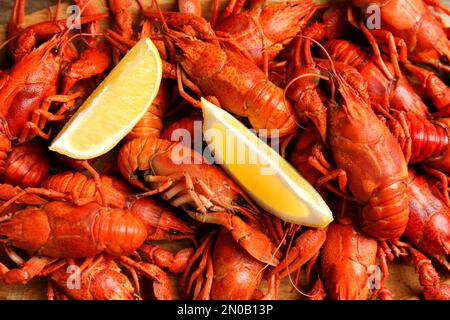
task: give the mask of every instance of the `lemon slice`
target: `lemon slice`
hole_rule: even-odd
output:
[[[107,153],[125,137],[142,117],[153,101],[158,91],[162,77],[162,63],[157,48],[149,38],[144,38],[137,43],[117,65],[84,103],[53,141],[50,147],[51,150],[76,159],[91,159]]]
[[[202,99],[201,103],[204,120],[203,128],[205,138],[215,159],[233,179],[239,183],[254,201],[267,211],[287,222],[313,227],[325,227],[333,220],[332,212],[319,194],[293,167],[272,148],[260,139],[230,114],[206,100]]]

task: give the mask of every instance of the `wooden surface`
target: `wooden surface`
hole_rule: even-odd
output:
[[[418,282],[413,266],[404,264],[395,263],[390,266],[390,275],[388,279],[388,287],[394,292],[396,299],[418,299],[420,296],[421,288]],[[0,299],[45,299],[45,295],[46,283],[45,279],[35,279],[29,285],[9,286],[0,285]],[[289,279],[285,279],[280,286],[279,299],[299,299],[303,296],[298,292],[292,291]],[[47,8],[48,4],[53,4],[57,2],[56,0],[27,0],[27,12],[32,12],[36,9]],[[12,1],[0,0],[0,24],[4,24],[9,18]],[[26,23],[30,24],[48,19],[49,11],[45,9],[27,16]],[[168,0],[159,0],[164,10],[174,9],[173,1]],[[94,0],[98,5],[100,11],[106,11],[105,0]],[[5,40],[5,27],[0,26],[0,44]],[[443,278],[450,284],[450,274],[439,269]],[[175,292],[178,292],[178,281],[177,277],[172,277]],[[178,245],[169,243],[164,246],[169,249],[175,249]],[[138,8],[135,3],[131,10],[133,14],[137,14]],[[204,8],[204,12],[208,11],[209,4],[205,3]],[[4,58],[0,53],[0,65]],[[150,4],[152,0],[144,0],[144,2]],[[66,7],[63,6],[61,12],[64,13]],[[446,0],[443,2],[450,2],[450,0]]]
[[[49,7],[57,4],[57,0],[28,0],[27,2],[27,6],[26,10],[27,14],[29,14]],[[9,20],[11,11],[13,4],[14,1],[10,0],[0,0],[0,24],[5,24]]]

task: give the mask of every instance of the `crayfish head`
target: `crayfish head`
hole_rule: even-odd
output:
[[[364,267],[357,262],[350,260],[345,260],[339,264],[339,267],[335,268],[333,272],[326,282],[327,292],[331,299],[344,300],[366,300],[369,294],[369,287],[367,286],[368,278],[367,272]]]
[[[227,59],[226,52],[219,46],[215,44],[198,40],[193,40],[182,38],[174,38],[175,45],[179,53],[177,58],[183,69],[194,81],[198,79],[207,78],[211,77],[223,68]]]
[[[0,224],[0,236],[6,236],[11,244],[15,247],[32,252],[39,250],[47,241],[51,230],[47,216],[43,211],[37,208],[30,208],[17,212],[11,219]]]
[[[70,64],[75,61],[79,59],[79,55],[77,50],[73,44],[72,45],[72,40],[77,37],[79,37],[79,34],[72,37],[68,37],[64,35],[54,37],[48,41],[42,44],[45,54],[43,57],[47,63],[52,63],[58,71],[59,70],[65,68]]]
[[[259,23],[260,23],[265,35],[273,42],[282,42],[295,36],[300,31],[302,26],[305,22],[305,16],[306,18],[315,10],[315,6],[312,0],[305,0],[307,1],[297,2],[292,4],[286,3],[275,3],[265,6],[262,10],[259,19]]]

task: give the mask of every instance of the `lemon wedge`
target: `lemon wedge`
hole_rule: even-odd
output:
[[[230,114],[202,98],[201,103],[204,121],[203,128],[205,139],[208,144],[214,158],[234,180],[238,182],[253,200],[265,210],[287,222],[313,227],[325,227],[333,220],[332,213],[328,206],[318,193],[289,163],[267,144],[260,139]]]
[[[158,92],[162,77],[162,62],[157,49],[149,38],[143,38],[130,50],[83,104],[50,145],[51,150],[76,159],[89,159],[97,157],[106,153],[116,146],[133,128],[142,117],[153,101]]]

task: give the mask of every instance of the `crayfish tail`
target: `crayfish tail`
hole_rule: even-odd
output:
[[[437,123],[434,123],[414,113],[409,112],[405,116],[406,123],[408,126],[409,134],[411,137],[411,157],[409,161],[412,164],[422,162],[429,159],[439,159],[443,156],[449,147],[449,137],[447,131],[447,124],[445,120]]]
[[[362,230],[367,234],[379,240],[395,239],[401,236],[404,232],[408,223],[409,211],[409,207],[408,198],[406,194],[406,186],[402,181],[398,181],[382,189],[378,192],[370,199],[368,204],[363,208],[361,218],[360,216]]]

